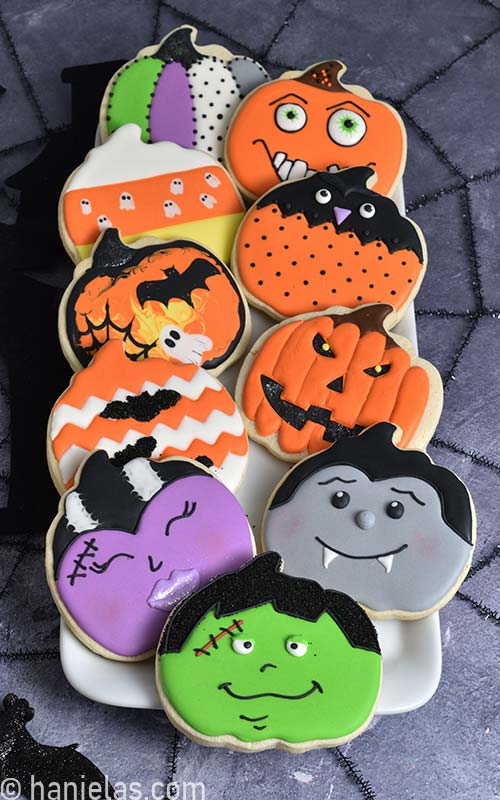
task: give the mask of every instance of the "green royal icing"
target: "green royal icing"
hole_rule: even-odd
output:
[[[160,677],[163,691],[178,714],[196,731],[207,736],[231,735],[244,742],[256,742],[274,738],[294,743],[341,738],[358,730],[370,716],[378,695],[381,676],[381,656],[375,652],[353,647],[330,615],[325,611],[315,623],[274,611],[272,604],[267,604],[218,619],[212,610],[195,627],[179,652],[163,654],[160,659]],[[210,655],[195,655],[195,648],[201,648],[224,627],[232,626],[235,619],[243,621],[241,633],[236,628],[218,640],[218,647],[206,648]],[[294,696],[308,695],[299,699],[266,696],[253,699],[236,699],[219,686],[229,683],[230,692],[245,696],[266,693]],[[289,653],[292,642],[307,643],[307,652],[300,657]],[[245,654],[239,654],[232,646],[236,640],[251,641],[254,647],[248,653],[243,645],[235,645]]]
[[[156,83],[165,66],[165,61],[152,57],[145,57],[133,62],[119,74],[113,86],[108,103],[107,114],[107,126],[109,135],[123,125],[129,123],[135,123],[141,127],[141,139],[148,144],[151,140],[149,129],[149,110]]]

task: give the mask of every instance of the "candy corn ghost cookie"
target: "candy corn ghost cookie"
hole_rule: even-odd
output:
[[[441,413],[443,389],[439,374],[431,363],[416,357],[410,341],[389,331],[395,318],[390,306],[380,304],[360,307],[353,311],[334,307],[323,313],[297,316],[266,331],[255,344],[242,365],[236,388],[236,397],[250,436],[283,460],[296,461],[323,449],[344,436],[352,436],[376,422],[389,421],[400,427],[400,447],[425,447],[433,434]]]
[[[279,550],[289,573],[316,580],[324,587],[346,592],[363,605],[371,617],[417,619],[440,609],[457,591],[470,566],[475,540],[475,512],[468,490],[454,473],[436,464],[422,451],[401,448],[394,444],[395,425],[380,423],[367,429],[360,436],[340,439],[335,444],[297,464],[273,490],[264,519],[262,537],[264,549]]]
[[[111,339],[121,339],[126,353],[133,360],[150,357],[170,359],[202,366],[216,375],[238,357],[247,342],[250,320],[247,305],[231,272],[212,252],[192,241],[174,240],[167,242],[155,239],[140,240],[130,247],[122,241],[117,230],[112,228],[103,232],[92,255],[77,266],[71,283],[66,290],[59,310],[59,334],[64,353],[74,370],[87,365],[100,347]]]
[[[172,723],[182,732],[200,744],[252,752],[275,748],[297,753],[341,744],[360,734],[370,722],[379,693],[382,668],[380,651],[374,627],[360,606],[348,596],[336,591],[322,589],[318,583],[281,573],[281,558],[276,552],[256,557],[238,571],[219,577],[180,603],[169,617],[158,648],[156,660],[157,685],[162,703]]]
[[[329,308],[332,304],[352,308],[368,303],[379,302],[393,305],[399,320],[419,289],[426,268],[426,246],[419,228],[401,214],[392,200],[367,188],[374,178],[373,169],[365,167],[353,167],[336,173],[318,172],[306,178],[280,184],[269,191],[253,205],[241,222],[233,252],[232,264],[251,303],[277,319]]]
[[[243,96],[269,78],[268,74],[260,64],[249,57],[233,55],[229,50],[218,45],[199,46],[196,42],[197,30],[189,26],[183,26],[169,33],[159,44],[145,48],[115,74],[109,83],[102,102],[100,116],[100,138],[104,141],[123,124],[136,123],[141,127],[141,136],[144,142],[171,141],[184,147],[202,150],[221,160],[225,133],[230,119]]]
[[[230,489],[235,490],[244,478],[248,456],[248,442],[242,419],[233,399],[221,383],[206,370],[195,365],[157,358],[133,361],[126,356],[121,340],[111,340],[99,350],[89,366],[74,375],[70,384],[57,401],[50,416],[47,435],[48,463],[54,482],[61,493],[72,486],[79,466],[90,452],[103,449],[119,466],[138,456],[159,460],[172,456],[190,457],[211,468]]]
[[[162,239],[183,238],[192,239],[207,247],[227,264],[236,230],[244,212],[244,205],[227,171],[211,156],[198,150],[184,148],[172,142],[144,143],[141,139],[141,128],[134,124],[127,124],[120,128],[103,144],[91,150],[83,163],[69,177],[62,191],[59,207],[59,228],[64,246],[75,263],[89,256],[101,232],[110,227],[118,228],[124,241],[128,243],[149,235]]]
[[[54,599],[64,619],[78,638],[95,652],[110,658],[125,660],[145,658],[156,648],[166,618],[176,603],[218,575],[236,569],[251,558],[254,552],[253,539],[245,513],[232,493],[200,464],[186,459],[168,459],[160,464],[138,457],[123,465],[114,464],[105,452],[99,451],[89,456],[80,470],[75,487],[61,499],[59,513],[49,531],[46,548],[47,579]]]
[[[278,79],[258,87],[239,106],[231,122],[226,141],[226,161],[241,191],[249,198],[259,197],[279,182],[303,178],[318,170],[335,171],[352,166],[374,167],[378,179],[372,188],[383,195],[391,195],[397,186],[404,169],[406,158],[406,134],[401,118],[390,105],[375,99],[364,87],[343,85],[340,80],[346,68],[339,60],[316,64],[301,72],[286,72]]]

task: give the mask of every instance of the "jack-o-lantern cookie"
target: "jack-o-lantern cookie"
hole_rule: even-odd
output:
[[[138,456],[159,460],[172,456],[189,457],[211,467],[228,487],[235,491],[243,479],[248,459],[248,440],[240,414],[230,394],[216,378],[203,368],[177,361],[155,358],[133,361],[126,357],[121,340],[111,340],[100,349],[88,367],[76,373],[54,406],[49,420],[47,436],[48,463],[54,482],[61,493],[72,486],[78,468],[87,455],[94,450],[105,450],[115,464],[123,464]]]
[[[158,464],[143,458],[134,459],[122,466],[114,465],[104,451],[91,454],[81,468],[75,487],[62,498],[58,514],[49,531],[46,547],[46,564],[49,587],[65,621],[82,642],[101,655],[122,660],[145,658],[156,648],[164,623],[175,604],[217,575],[236,569],[250,559],[254,552],[253,538],[244,511],[232,493],[201,465],[186,459],[170,459]]]
[[[120,128],[103,144],[91,150],[84,161],[69,177],[62,191],[59,207],[59,228],[64,246],[75,263],[88,257],[100,234],[109,227],[118,228],[125,242],[130,243],[147,235],[162,239],[192,239],[207,247],[226,263],[229,259],[236,231],[244,212],[243,202],[228,173],[213,157],[198,150],[184,148],[172,142],[143,143],[139,126],[129,123]]]
[[[66,290],[59,311],[59,336],[66,357],[74,370],[87,365],[100,347],[111,339],[122,339],[126,354],[132,359],[159,357],[200,365],[217,375],[238,357],[247,342],[250,322],[247,305],[231,272],[213,253],[192,241],[176,240],[165,242],[153,239],[139,240],[131,248],[122,241],[116,229],[108,229],[102,235],[91,257],[77,265],[72,282]]]
[[[347,67],[339,61],[329,61],[313,65],[303,72],[286,72],[278,79],[256,88],[239,106],[231,122],[226,141],[226,160],[233,175],[242,192],[252,199],[259,197],[279,182],[306,177],[317,170],[335,171],[350,166],[372,166],[378,176],[374,188],[382,194],[391,195],[399,183],[406,161],[406,133],[400,116],[390,105],[375,99],[364,87],[343,85],[340,80]]]
[[[362,306],[354,311],[334,307],[323,313],[298,316],[266,331],[255,344],[243,363],[236,387],[237,402],[242,411],[249,435],[283,460],[296,461],[326,448],[341,437],[355,435],[368,426],[384,421],[392,422],[401,429],[400,447],[425,447],[433,434],[441,413],[443,393],[440,375],[431,363],[416,357],[410,341],[389,331],[394,321],[394,311],[385,304]]]
[[[157,651],[156,666],[157,685],[162,703],[170,720],[179,730],[198,743],[240,751],[255,752],[274,748],[296,753],[341,744],[359,735],[370,724],[381,685],[382,664],[376,631],[366,614],[354,600],[342,593],[324,589],[316,582],[281,573],[281,557],[276,553],[268,553],[255,558],[239,570],[216,579],[181,602],[169,617]]]
[[[224,138],[230,119],[243,96],[270,77],[259,63],[246,56],[235,56],[227,49],[218,45],[201,46],[196,44],[197,30],[190,26],[183,26],[172,31],[157,45],[146,47],[138,53],[137,57],[125,64],[110,80],[101,105],[100,120],[100,135],[103,142],[123,124],[134,123],[140,125],[143,142],[172,141],[184,147],[200,149],[221,160]]]
[[[264,519],[262,537],[264,549],[278,550],[283,557],[286,570],[293,574],[316,580],[326,588],[346,592],[363,605],[371,617],[414,619],[426,616],[444,606],[457,591],[470,566],[475,540],[475,512],[468,490],[454,473],[437,465],[422,451],[398,448],[393,442],[396,426],[380,422],[356,437],[341,439],[329,448],[306,459],[291,469],[272,493]]]
[[[354,167],[337,173],[319,172],[305,179],[288,182],[273,188],[250,209],[240,225],[233,252],[232,263],[251,303],[277,319],[320,310],[336,305],[352,308],[369,303],[380,302],[392,305],[400,319],[416,294],[425,273],[426,249],[423,237],[417,226],[401,214],[392,200],[367,188],[374,175],[372,168]]]

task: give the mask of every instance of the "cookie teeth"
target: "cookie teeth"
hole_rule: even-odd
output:
[[[286,158],[286,153],[282,152],[277,152],[274,157],[273,161],[274,167],[278,170],[281,165]]]
[[[296,160],[293,164],[290,170],[288,178],[291,179],[296,179],[305,177],[308,169],[308,163],[302,160]]]
[[[288,178],[292,164],[291,160],[285,159],[278,170],[278,175],[282,181],[286,181]]]
[[[385,556],[382,556],[377,559],[382,565],[387,573],[391,573],[390,572],[392,568],[394,556],[393,554]]]
[[[306,177],[309,177],[315,174],[316,170],[310,169],[308,169],[306,173]]]
[[[327,171],[332,172],[338,172],[339,170],[339,166],[336,164],[332,164],[327,167]]]
[[[338,557],[337,553],[323,546],[323,566],[326,570],[333,560]]]

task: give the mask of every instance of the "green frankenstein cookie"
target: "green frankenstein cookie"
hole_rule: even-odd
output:
[[[196,742],[211,746],[225,746],[233,750],[254,751],[276,748],[297,752],[340,744],[353,738],[364,730],[372,717],[380,689],[382,665],[376,631],[364,611],[347,595],[322,588],[316,582],[283,574],[281,556],[270,551],[255,558],[238,571],[218,578],[179,604],[170,617],[163,632],[157,654],[157,684],[166,713],[174,725]]]

